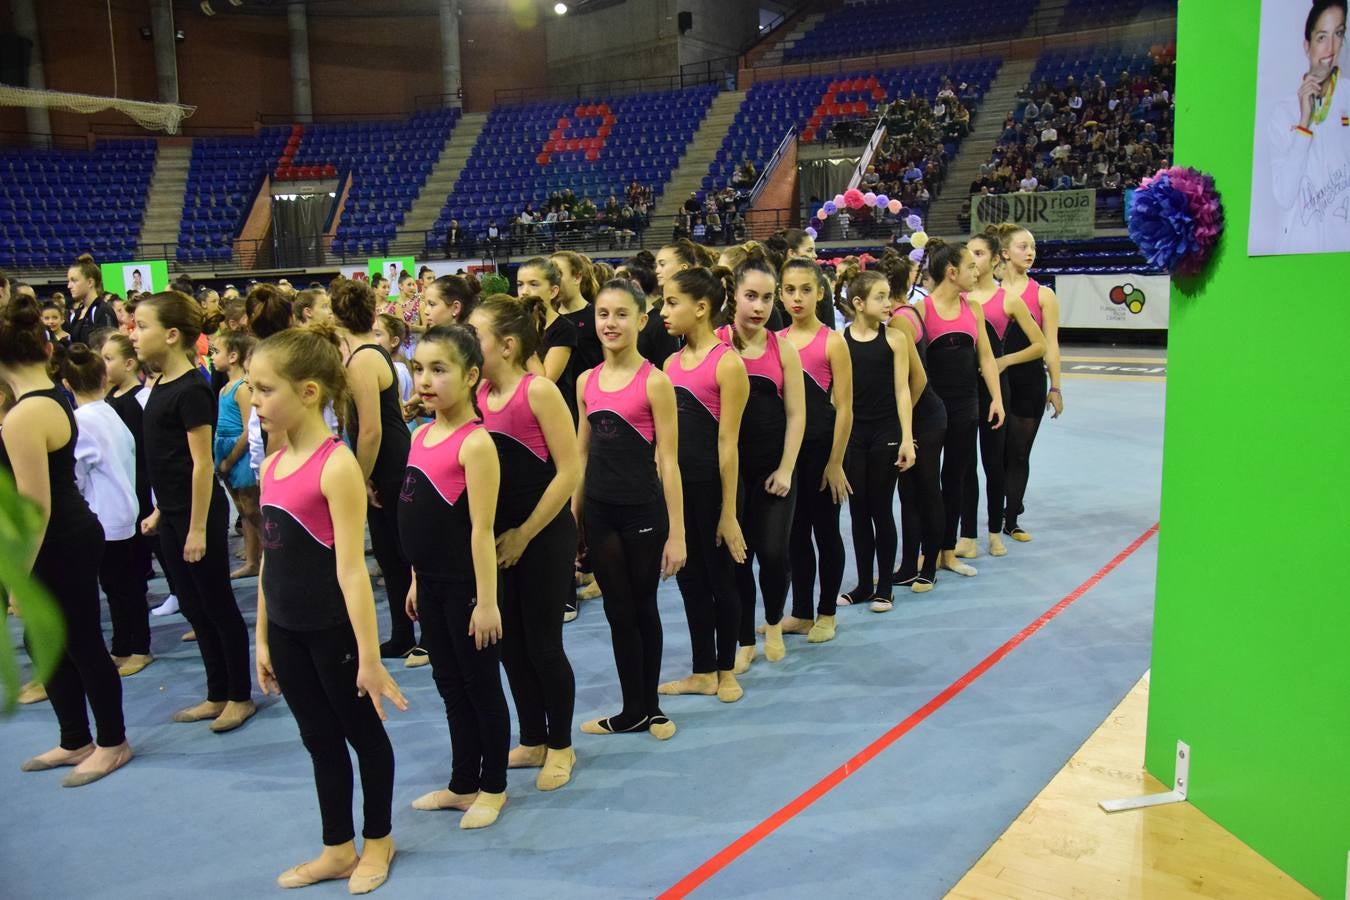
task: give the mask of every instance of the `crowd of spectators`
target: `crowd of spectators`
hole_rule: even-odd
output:
[[[1099,72],[1081,84],[1071,77],[1058,87],[1043,81],[1019,100],[1019,110],[1008,116],[993,155],[981,167],[970,187],[970,194],[1047,191],[1092,188],[1106,194],[1118,194],[1169,163],[1172,157],[1174,106],[1174,62],[1158,60],[1149,74],[1123,72],[1110,83]]]
[[[570,188],[552,192],[543,204],[526,203],[512,220],[503,226],[493,219],[482,234],[465,233],[453,219],[445,241],[446,256],[472,256],[479,248],[491,254],[542,252],[608,240],[612,248],[622,249],[634,244],[639,234],[650,225],[651,210],[655,202],[655,189],[634,179],[620,196],[613,193],[599,206],[588,197],[578,195]]]
[[[746,212],[750,205],[750,193],[757,177],[753,165],[747,160],[737,171],[732,183],[719,191],[709,191],[701,200],[697,192],[691,192],[678,211],[673,230],[673,240],[688,238],[698,244],[713,245],[738,243],[746,239]]]

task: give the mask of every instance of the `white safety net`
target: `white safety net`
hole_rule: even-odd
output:
[[[196,107],[188,105],[130,100],[113,97],[103,97],[79,93],[24,88],[0,84],[0,106],[49,108],[60,109],[83,114],[91,114],[111,109],[127,115],[143,128],[174,134],[178,131],[180,123],[196,111]]]

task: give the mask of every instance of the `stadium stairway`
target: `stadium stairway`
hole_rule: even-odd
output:
[[[947,237],[960,235],[959,214],[963,203],[970,198],[967,193],[968,185],[976,178],[980,166],[989,159],[1003,128],[1004,119],[1015,108],[1017,95],[1027,84],[1037,62],[1034,58],[1006,60],[983,99],[971,132],[965,139],[950,164],[939,197],[934,201],[925,226],[930,234]]]
[[[670,181],[649,215],[653,221],[660,221],[676,215],[691,191],[700,191],[703,179],[746,97],[746,91],[723,91],[715,97],[684,155],[679,166],[673,173]],[[667,221],[663,227],[669,228],[671,224]]]
[[[488,113],[475,113],[462,115],[449,137],[421,192],[406,215],[403,225],[397,230],[394,240],[399,246],[422,246],[424,233],[431,230],[474,148],[487,121]]]
[[[763,55],[754,65],[758,66],[782,66],[784,51],[799,41],[825,17],[825,12],[811,14],[803,18],[794,28],[772,47],[766,51]]]
[[[179,146],[170,146],[161,141],[157,147],[156,162],[147,197],[145,214],[138,240],[137,258],[171,259],[178,242],[186,186],[192,149],[191,143]]]

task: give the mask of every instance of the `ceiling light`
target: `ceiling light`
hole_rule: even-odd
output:
[[[553,9],[555,13],[560,16],[565,15],[568,11],[568,7],[566,3],[559,2],[554,5]]]

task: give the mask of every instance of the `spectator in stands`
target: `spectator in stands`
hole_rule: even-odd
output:
[[[94,332],[102,328],[117,329],[116,315],[109,301],[104,298],[101,270],[90,256],[86,254],[80,256],[68,271],[67,288],[73,303],[67,314],[66,330],[70,333],[73,342],[90,344]],[[189,280],[187,294],[192,294]]]
[[[875,188],[880,182],[880,176],[877,171],[875,165],[869,165],[866,169],[864,174],[861,180],[863,185],[869,188]]]
[[[2,309],[9,303],[11,287],[9,278],[6,273],[0,269],[0,309]]]
[[[754,186],[758,177],[758,173],[753,163],[750,159],[746,158],[738,169],[732,181],[733,185],[742,188],[749,188]]]
[[[500,244],[500,230],[495,219],[489,222],[486,234],[488,247],[491,254],[495,254]]]
[[[1019,184],[1019,190],[1022,192],[1036,192],[1039,187],[1039,181],[1033,173],[1032,169],[1028,168],[1025,173]]]
[[[699,214],[702,210],[702,206],[698,199],[697,191],[691,191],[683,206],[684,211],[691,216]]]
[[[457,219],[452,219],[447,230],[444,243],[444,247],[447,259],[458,255],[461,253],[464,242],[464,233]]]

